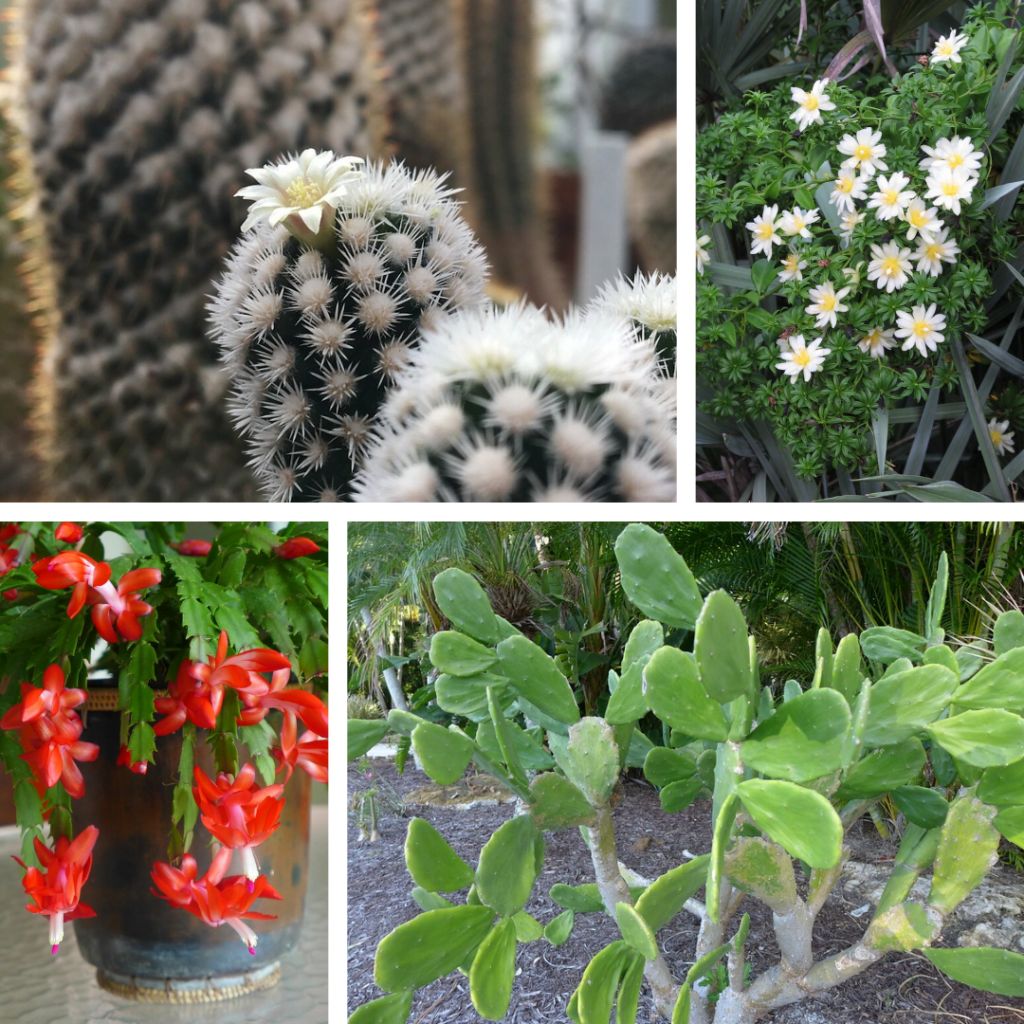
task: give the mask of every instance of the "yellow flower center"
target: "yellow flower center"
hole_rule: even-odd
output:
[[[910,220],[913,226],[919,228],[927,224],[929,219],[926,212],[923,208],[920,208],[915,210],[910,211]]]
[[[811,353],[805,348],[794,353],[793,360],[799,367],[806,367],[811,361]]]
[[[867,340],[870,348],[878,347],[882,340],[881,332],[876,330],[868,335]]]
[[[941,55],[945,55],[948,56],[953,54],[953,47],[951,42],[947,41],[938,43],[936,47]]]
[[[932,326],[926,321],[918,320],[914,322],[914,332],[917,337],[923,338],[932,332]]]
[[[964,157],[957,153],[951,153],[948,157],[948,162],[950,166],[954,168],[964,163]]]
[[[838,191],[844,193],[851,193],[854,186],[855,180],[852,176],[844,176],[837,180],[836,187]]]
[[[937,245],[926,246],[926,257],[930,260],[938,260],[943,254],[943,248]]]
[[[285,190],[285,194],[291,205],[303,209],[312,207],[323,197],[323,193],[319,185],[314,182],[310,182],[307,178],[303,177],[294,180]]]
[[[999,446],[1002,442],[1002,433],[996,430],[992,430],[990,433],[990,437],[994,446]]]
[[[811,111],[816,110],[819,105],[819,99],[812,93],[808,93],[803,104],[804,109]]]
[[[901,269],[899,260],[896,256],[891,256],[882,261],[882,270],[885,275],[890,276],[898,275]]]
[[[774,233],[773,225],[770,222],[764,221],[757,227],[757,237],[762,240],[766,240],[772,238]]]
[[[794,215],[792,220],[794,232],[798,233],[802,231],[804,227],[804,222],[802,217]]]
[[[870,159],[872,155],[872,147],[865,144],[859,144],[855,150],[855,156],[861,161]]]
[[[955,179],[951,179],[943,184],[942,188],[945,195],[950,196],[957,196],[960,191],[960,185]]]
[[[792,254],[784,259],[784,265],[787,272],[794,273],[799,269],[798,264],[798,258],[796,254]]]
[[[819,303],[821,310],[826,312],[831,311],[835,308],[837,300],[835,296],[830,294],[824,294],[821,298]]]
[[[888,189],[883,192],[884,197],[887,205],[897,205],[899,200],[899,192],[895,189]]]

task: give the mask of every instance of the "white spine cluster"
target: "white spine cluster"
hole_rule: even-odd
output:
[[[412,360],[421,330],[438,328],[456,312],[482,307],[487,269],[485,256],[440,175],[395,164],[367,164],[362,178],[348,183],[333,215],[334,244],[318,250],[300,242],[282,225],[273,228],[261,221],[236,244],[208,307],[211,330],[233,382],[229,411],[238,431],[247,439],[249,460],[267,500],[335,500],[346,498],[349,481],[364,453],[386,392]]]

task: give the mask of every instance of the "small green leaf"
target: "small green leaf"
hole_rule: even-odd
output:
[[[404,849],[406,864],[410,874],[417,885],[430,892],[454,892],[470,885],[474,879],[474,871],[453,849],[434,827],[423,818],[414,817],[410,820]]]
[[[384,737],[388,729],[388,722],[381,720],[370,720],[348,719],[348,745],[347,756],[349,761],[360,758]]]
[[[636,950],[649,960],[654,960],[658,954],[658,950],[653,931],[644,919],[635,908],[624,902],[620,902],[615,905],[616,920],[623,938],[632,948]]]
[[[411,989],[382,997],[365,1004],[354,1011],[348,1019],[348,1024],[405,1024],[411,1011],[413,996]]]
[[[739,783],[736,791],[757,826],[795,858],[803,861],[813,868],[830,868],[836,865],[841,857],[843,829],[838,815],[827,799],[819,794],[787,781],[754,779]]]
[[[927,949],[921,950],[931,962],[950,978],[977,989],[1010,997],[1024,997],[1024,955],[1003,949],[990,947],[979,948]]]
[[[433,723],[423,722],[412,733],[412,744],[426,774],[442,785],[450,785],[461,777],[473,756],[475,748],[473,742],[463,735]]]
[[[543,933],[545,939],[552,945],[557,947],[563,945],[570,937],[573,929],[575,917],[575,910],[567,909],[557,916],[545,926]]]
[[[948,753],[970,765],[981,768],[1008,765],[1024,757],[1024,719],[1012,712],[994,709],[968,711],[931,725],[925,731]]]

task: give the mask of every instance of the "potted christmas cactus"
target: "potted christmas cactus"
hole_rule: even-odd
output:
[[[186,523],[7,524],[0,525],[0,570],[4,588],[0,613],[0,754],[13,783],[29,912],[48,918],[51,952],[57,953],[66,921],[75,920],[78,947],[106,989],[149,1001],[205,1002],[268,987],[280,977],[279,958],[294,945],[301,922],[307,872],[310,778],[327,783],[327,533],[326,524],[291,524],[279,534],[260,523],[218,524],[212,540],[194,539]],[[127,553],[104,560],[103,534],[118,534]]]

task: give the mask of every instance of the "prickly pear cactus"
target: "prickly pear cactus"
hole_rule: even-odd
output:
[[[380,91],[376,89],[361,0],[125,0],[115,3],[74,0],[22,0],[15,23],[21,159],[33,189],[24,206],[26,227],[38,243],[30,268],[38,300],[51,303],[38,386],[37,421],[51,498],[89,500],[236,500],[256,493],[225,411],[226,379],[217,367],[217,348],[205,336],[203,306],[223,256],[236,236],[240,202],[230,197],[245,183],[244,169],[306,145],[377,154],[383,138]]]
[[[455,717],[448,729],[396,711],[389,718],[392,729],[414,739],[426,729],[445,755],[434,758],[444,778],[471,760],[520,798],[521,811],[486,841],[474,870],[426,823],[412,822],[405,850],[416,901],[427,912],[389,934],[377,950],[378,985],[397,991],[392,962],[407,963],[415,988],[458,966],[469,978],[470,998],[483,1019],[502,1019],[510,1006],[518,941],[567,942],[579,913],[605,913],[616,922],[620,936],[594,956],[567,1002],[566,1015],[578,1024],[635,1023],[639,992],[646,983],[659,1013],[677,1024],[749,1024],[772,1010],[842,983],[891,951],[921,950],[948,976],[1003,995],[1024,994],[1024,955],[1001,949],[932,949],[950,916],[993,866],[1000,837],[1024,846],[1024,708],[1019,683],[1024,635],[1012,613],[996,622],[997,644],[984,668],[957,658],[942,642],[945,558],[929,604],[927,636],[879,626],[834,648],[826,632],[818,637],[811,688],[788,687],[780,703],[758,683],[756,651],[739,605],[722,590],[703,597],[683,560],[648,526],[631,525],[615,545],[624,590],[646,617],[630,635],[608,718],[582,717],[556,662],[488,608],[484,590],[460,570],[448,570],[435,581],[439,604],[452,611],[453,633],[430,650],[435,666],[460,685],[437,686],[437,707]],[[616,849],[610,802],[622,767],[641,766],[670,814],[701,798],[713,799],[711,850],[639,885],[628,885]],[[891,876],[861,938],[847,949],[815,962],[811,944],[815,917],[843,873],[846,831],[887,794],[907,818]],[[563,911],[544,924],[523,911],[542,871],[545,831],[579,826],[594,866],[595,884],[552,886],[549,896]],[[780,962],[752,979],[743,968],[751,917],[736,918],[744,899],[757,899],[770,908]],[[681,911],[702,922],[686,976],[674,978],[658,945],[658,933]],[[391,995],[357,1008],[349,1024],[402,1024],[412,1005]],[[702,979],[728,954],[728,984],[712,1006]],[[659,620],[693,632],[694,654],[666,644]],[[650,710],[662,722],[671,746],[655,746],[638,728]],[[911,898],[915,881],[932,871],[927,901]],[[463,905],[426,891],[445,885],[453,901],[469,886]],[[619,690],[638,672],[642,683],[620,699]],[[466,694],[476,688],[487,695],[467,711]],[[465,930],[441,940],[441,922]],[[808,876],[807,888],[797,884],[796,862]]]

